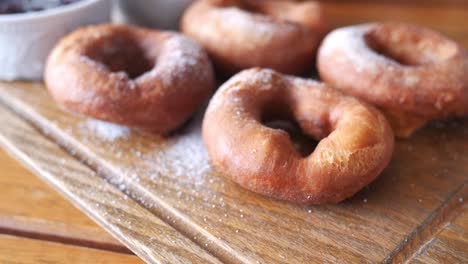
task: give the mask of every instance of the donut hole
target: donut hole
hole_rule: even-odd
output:
[[[260,3],[255,1],[241,0],[237,0],[235,1],[222,1],[219,3],[217,3],[217,6],[223,8],[237,8],[243,11],[254,15],[267,16],[275,16],[274,8],[273,11],[269,5],[265,5],[265,3]]]
[[[262,15],[270,15],[268,11],[267,13],[267,10],[264,10],[263,5],[256,5],[248,1],[246,1],[238,8],[240,8],[245,11],[253,14]]]
[[[124,72],[132,79],[136,78],[149,71],[154,67],[155,59],[148,55],[140,43],[130,36],[123,34],[119,34],[108,38],[102,39],[89,49],[87,53],[86,53],[89,58],[104,65],[112,72]]]
[[[261,16],[263,18],[256,18],[259,19],[264,19],[268,21],[298,23],[300,24],[303,23],[302,17],[297,17],[293,15],[291,17],[290,10],[282,3],[277,3],[273,5],[267,5],[264,3],[260,3],[253,1],[244,1],[242,5],[238,6],[237,7],[244,11],[249,13],[253,15]]]
[[[266,112],[262,118],[262,124],[270,128],[283,130],[289,134],[292,144],[296,150],[302,157],[306,157],[310,155],[315,149],[319,142],[302,131],[299,125],[296,121],[291,115],[282,113]]]
[[[255,14],[263,15],[267,15],[267,14],[266,10],[262,10],[264,5],[252,3],[251,1],[241,0],[231,0],[229,1],[218,1],[216,4],[217,7],[224,8],[237,8],[250,13]]]
[[[379,54],[395,61],[403,65],[415,66],[439,62],[450,58],[456,54],[457,50],[457,45],[453,42],[436,33],[411,27],[406,27],[391,25],[385,25],[372,29],[364,36],[366,44],[374,51]]]

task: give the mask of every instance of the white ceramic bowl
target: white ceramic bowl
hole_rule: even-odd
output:
[[[44,63],[50,51],[60,38],[71,31],[80,26],[90,24],[106,22],[110,21],[111,0],[83,0],[72,4],[41,11],[17,14],[4,14],[0,15],[0,80],[15,80],[19,79],[34,80],[38,80],[42,79]]]
[[[178,29],[179,20],[184,11],[193,0],[120,0],[119,5],[125,22],[162,29],[170,29],[174,30]]]

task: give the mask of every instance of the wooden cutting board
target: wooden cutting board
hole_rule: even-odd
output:
[[[341,263],[421,261],[449,261],[455,263],[468,262],[467,240],[468,148],[468,119],[432,123],[407,140],[398,140],[392,162],[378,179],[352,198],[340,204],[304,207],[263,197],[241,188],[213,169],[200,136],[200,124],[203,110],[183,128],[169,138],[135,134],[123,128],[107,125],[66,113],[56,107],[41,84],[23,83],[0,83],[0,143],[138,255],[148,262],[161,263],[221,263]],[[462,6],[440,4],[422,5],[364,2],[332,2],[323,4],[332,27],[378,20],[394,20],[417,23],[441,31],[468,47],[468,36],[465,24],[468,10]]]
[[[398,140],[392,163],[376,181],[349,200],[336,205],[310,206],[300,206],[267,198],[242,189],[213,169],[200,135],[201,112],[178,132],[167,138],[137,134],[123,128],[67,114],[56,107],[41,84],[21,83],[1,83],[0,88],[0,102],[38,129],[51,140],[58,143],[71,155],[80,160],[96,173],[95,178],[104,178],[114,190],[123,192],[146,211],[146,216],[137,216],[142,230],[157,218],[189,239],[193,243],[218,259],[203,258],[208,262],[220,261],[232,263],[283,263],[332,262],[379,262],[393,260],[405,260],[430,239],[449,221],[463,210],[467,193],[468,151],[468,120],[455,120],[432,123],[407,140]],[[151,242],[151,237],[134,236],[131,241],[138,240],[138,244],[125,243],[138,254],[138,248]],[[135,224],[135,217],[129,208],[122,212],[113,212],[123,221],[129,225]],[[98,201],[109,195],[109,190],[103,190],[80,194]],[[30,141],[28,133],[22,133],[21,140]],[[111,232],[115,232],[107,223],[104,218],[104,226]],[[88,211],[99,210],[88,205],[84,205]]]

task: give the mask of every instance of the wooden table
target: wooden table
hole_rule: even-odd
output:
[[[0,194],[0,263],[144,263],[140,259],[85,215],[67,201],[4,151],[0,149],[0,182],[2,187]]]
[[[29,171],[12,158],[4,151],[0,151],[0,181],[2,185],[0,196],[0,263],[141,263],[142,261],[129,250]],[[403,242],[395,251],[389,252],[385,261],[390,262],[406,261],[417,263],[457,263],[468,262],[468,209],[465,201],[467,190],[466,182],[468,172],[464,171],[464,183],[457,189],[443,197],[444,202],[411,233],[409,243]],[[338,2],[326,2],[325,7],[333,27],[343,25],[375,20],[395,20],[419,23],[443,32],[468,47],[468,4],[463,5],[463,1],[432,1],[426,6],[411,4],[384,2],[380,3],[360,1],[352,3]],[[216,262],[216,258],[212,259],[208,255],[213,254],[226,260],[231,260],[229,256],[224,256],[210,245],[198,242],[197,237],[183,238],[192,235],[177,223],[172,225],[177,230],[181,230],[182,234],[175,241],[179,244],[167,252],[175,252],[190,259],[192,255],[211,262]],[[164,230],[169,238],[178,232],[161,222],[156,229]],[[8,120],[20,119],[12,114],[0,104],[0,117],[4,116]],[[423,208],[427,206],[423,196],[412,207],[417,211],[418,202]],[[362,203],[369,203],[369,212],[375,205],[364,196]],[[422,190],[415,185],[413,197],[417,197]],[[167,256],[166,262],[170,263],[171,256]],[[398,212],[404,218],[405,212]],[[429,187],[437,189],[438,185]],[[337,214],[337,218],[344,217]],[[341,243],[337,239],[334,243]]]

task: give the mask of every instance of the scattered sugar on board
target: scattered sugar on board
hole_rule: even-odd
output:
[[[130,129],[127,127],[107,122],[99,120],[89,118],[83,123],[79,124],[80,129],[86,129],[90,132],[94,133],[99,139],[106,141],[113,141],[122,138],[127,138],[130,133]]]
[[[223,189],[224,180],[211,173],[210,160],[202,141],[200,127],[201,115],[187,126],[169,138],[165,139],[163,144],[157,143],[157,147],[152,148],[147,145],[138,144],[139,140],[133,143],[130,149],[116,150],[124,151],[126,156],[135,156],[139,162],[131,165],[124,161],[118,174],[123,176],[123,179],[118,177],[111,180],[114,186],[118,186],[135,199],[148,208],[158,206],[151,201],[134,196],[133,187],[141,186],[163,199],[172,199],[186,201],[203,200],[205,203],[190,203],[199,210],[216,210],[219,215],[226,217],[221,222],[230,221],[231,217],[227,217],[230,208],[225,206],[225,198],[208,186],[215,185]],[[88,138],[90,144],[101,147],[96,151],[106,153],[116,144],[106,141],[101,142],[89,132],[95,130],[93,125],[91,130],[86,123],[90,122],[95,125],[94,119],[81,123],[86,125],[79,132],[82,138]],[[156,186],[167,179],[175,180],[176,186],[160,193],[155,191],[161,188]],[[239,213],[232,216],[236,219],[247,219],[249,214],[244,213],[241,208]],[[184,203],[176,203],[185,211]],[[187,195],[179,190],[188,190]],[[98,121],[99,125],[106,122]],[[218,218],[213,221],[219,222]],[[152,175],[156,175],[153,180]],[[118,160],[122,159],[115,156]]]
[[[173,143],[168,145],[153,161],[148,161],[148,164],[153,167],[157,168],[160,174],[164,175],[171,174],[177,177],[183,177],[188,178],[196,185],[203,185],[206,181],[206,175],[210,169],[210,160],[201,138],[201,132],[199,128],[194,131],[192,131],[187,134],[175,139]]]
[[[92,119],[81,122],[76,125],[69,124],[65,126],[68,133],[76,135],[84,145],[94,145],[100,153],[114,153],[117,160],[131,156],[137,158],[139,162],[130,164],[123,162],[116,175],[106,178],[109,182],[131,196],[132,186],[144,184],[148,190],[158,190],[157,183],[170,178],[177,179],[177,184],[180,188],[169,188],[158,194],[160,198],[169,197],[176,197],[180,200],[192,201],[196,198],[205,201],[199,206],[201,211],[207,208],[214,210],[224,210],[225,201],[222,197],[218,200],[216,196],[207,185],[215,184],[222,188],[224,187],[224,182],[216,176],[211,175],[209,157],[203,145],[199,123],[200,124],[202,115],[192,121],[189,127],[169,138],[153,142],[156,146],[140,145],[137,134],[131,134],[128,128]],[[136,143],[132,138],[132,146],[120,146],[120,144],[114,144],[113,140],[130,138],[136,136]],[[148,201],[141,201],[147,208],[151,208],[155,205]],[[191,195],[185,195],[180,190],[189,188]],[[138,201],[142,197],[134,197]]]

